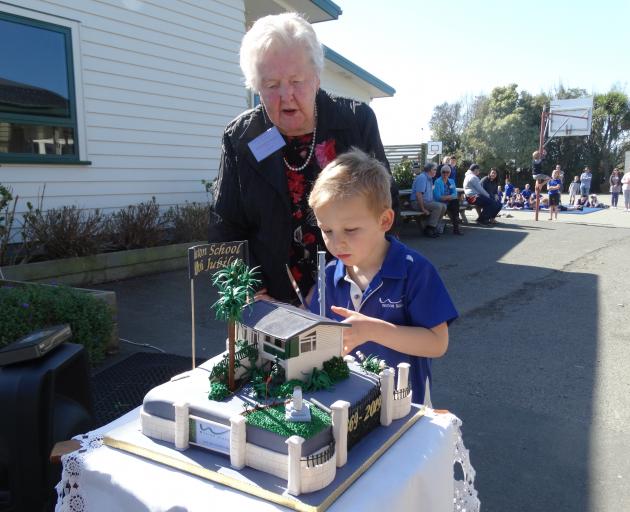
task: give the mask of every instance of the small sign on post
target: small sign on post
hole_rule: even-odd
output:
[[[220,242],[193,246],[188,249],[188,266],[191,291],[192,341],[192,367],[194,370],[196,357],[195,351],[196,341],[195,318],[195,305],[194,282],[196,277],[207,272],[215,272],[227,266],[235,260],[240,259],[248,264],[248,241],[231,241],[229,242]]]
[[[247,264],[247,241],[232,241],[206,244],[191,247],[188,249],[189,277],[191,280],[200,274],[209,271],[213,272],[225,267],[236,259],[241,259]]]

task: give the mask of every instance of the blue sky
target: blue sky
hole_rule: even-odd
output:
[[[630,33],[626,27],[630,16],[630,0],[602,0],[576,4],[567,0],[528,0],[524,2],[477,0],[444,0],[440,2],[421,0],[336,0],[343,13],[338,20],[315,24],[315,29],[323,43],[396,89],[395,97],[373,100],[372,105],[378,118],[384,144],[418,143],[430,140],[428,122],[435,105],[491,91],[493,87],[513,83],[533,94],[552,91],[561,83],[566,87],[579,87],[595,93],[606,92],[615,85],[630,94]]]

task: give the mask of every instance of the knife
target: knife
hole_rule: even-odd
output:
[[[287,265],[289,264],[285,265],[289,279],[294,290],[303,307],[306,308],[306,305],[297,283],[291,272],[289,266]]]

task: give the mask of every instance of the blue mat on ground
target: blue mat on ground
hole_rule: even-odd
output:
[[[574,214],[578,215],[587,214],[604,210],[603,208],[596,208],[584,207],[583,210],[573,210],[559,211],[560,214]],[[518,211],[525,212],[529,212],[534,213],[534,210],[526,209],[508,209],[504,208],[500,211],[503,212]],[[540,209],[538,213],[548,213],[550,209]]]

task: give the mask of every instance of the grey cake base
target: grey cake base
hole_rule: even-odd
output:
[[[106,433],[104,443],[109,446],[123,450],[253,495],[298,511],[323,512],[407,430],[424,415],[425,407],[412,404],[409,415],[394,421],[387,427],[379,426],[372,431],[349,451],[347,464],[336,470],[336,475],[332,483],[323,489],[295,497],[287,493],[287,481],[248,467],[238,471],[231,468],[229,457],[193,446],[183,452],[176,451],[171,444],[152,439],[142,434],[139,419]]]

